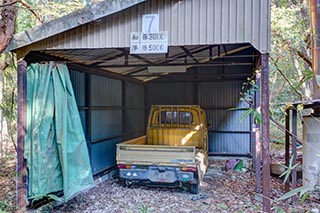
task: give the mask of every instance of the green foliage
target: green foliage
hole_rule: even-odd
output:
[[[275,212],[278,213],[285,213],[285,212],[281,207],[277,206],[275,208]]]
[[[138,209],[141,213],[148,213],[148,206],[142,203],[140,207],[136,209]]]
[[[16,64],[14,55],[10,54],[2,54],[0,57],[0,64],[7,64],[6,69],[2,70],[0,73],[2,80],[2,94],[2,101],[0,104],[0,110],[2,111],[2,115],[5,119],[7,123],[7,127],[10,139],[12,143],[14,143],[16,136],[16,128],[17,110],[17,106],[16,102],[17,96],[17,88],[16,81],[17,83],[16,67],[15,63]]]
[[[15,211],[15,206],[12,205],[12,204],[5,200],[1,201],[3,200],[0,200],[0,213],[12,212]]]
[[[30,8],[27,8],[19,2],[18,7],[16,25],[16,33],[27,30],[37,25],[41,24],[32,12],[37,13],[45,21],[49,21],[58,17],[60,17],[81,9],[90,4],[91,4],[91,0],[76,0],[72,1],[62,0],[26,0],[26,3],[30,5]],[[0,70],[2,79],[2,89],[3,99],[0,105],[0,110],[2,110],[2,114],[6,121],[9,133],[10,139],[14,144],[16,136],[17,102],[16,104],[17,96],[17,75],[16,73],[17,67],[14,54],[5,53],[0,55],[0,67],[5,67],[5,70]]]
[[[75,0],[71,1],[63,0],[60,1],[56,0],[25,0],[31,6],[32,10],[40,15],[44,22],[47,22],[52,20],[66,15],[81,9],[85,7],[86,5],[91,4],[91,1],[81,0]],[[18,12],[16,26],[16,32],[20,32],[31,28],[37,25],[41,24],[28,8],[21,5],[18,8]]]
[[[293,162],[294,156],[292,156],[290,160],[289,165],[287,166],[280,164],[280,165],[286,169],[279,177],[281,177],[285,176],[284,178],[284,182],[287,182],[289,177],[291,173],[299,164],[300,163],[298,163],[294,165],[293,166]]]
[[[270,108],[273,119],[277,121],[284,126],[285,113],[280,104],[288,102],[293,102],[299,100],[307,100],[311,98],[311,81],[313,74],[309,65],[307,62],[311,55],[309,34],[310,34],[309,11],[308,1],[297,1],[276,0],[272,1],[271,16],[271,32],[270,73],[270,88],[271,92],[270,101]],[[270,131],[272,138],[276,138],[282,142],[284,139],[284,133],[282,129],[272,123]],[[298,137],[301,137],[302,134],[300,122],[298,122]]]
[[[246,119],[251,115],[255,121],[256,123],[261,124],[262,120],[261,115],[255,108],[231,108],[228,110],[245,110],[245,112],[241,115],[240,120],[240,121],[244,121]]]
[[[247,82],[243,83],[242,87],[241,98],[240,100],[245,102],[249,107],[245,108],[240,107],[238,108],[231,108],[228,110],[244,110],[244,113],[241,115],[240,120],[240,121],[244,121],[246,119],[251,115],[255,121],[256,123],[261,124],[262,120],[261,115],[254,106],[255,92],[259,89],[255,81],[250,78],[246,79],[248,80]]]
[[[319,189],[319,187],[315,186],[304,186],[297,188],[290,191],[285,194],[277,199],[277,201],[280,201],[285,200],[289,198],[298,194],[299,194],[299,197],[303,203],[306,199],[307,199],[312,191],[320,190]],[[285,182],[287,182],[291,173],[299,164],[293,165],[293,157],[295,156],[292,156],[289,163],[289,166],[282,165],[280,165],[286,169],[280,176],[281,177],[285,176],[284,181]],[[278,211],[281,212],[283,211]]]
[[[298,188],[297,188],[290,191],[285,194],[276,200],[279,200],[277,201],[285,200],[299,193],[299,197],[304,199],[303,200],[307,199],[305,198],[307,197],[303,196],[310,192],[316,190],[316,188],[315,187],[303,186]]]

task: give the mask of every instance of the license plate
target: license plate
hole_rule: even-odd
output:
[[[149,171],[149,179],[153,182],[161,182],[172,183],[176,181],[176,175],[174,171],[165,171],[161,172],[156,170],[151,170],[153,171]]]

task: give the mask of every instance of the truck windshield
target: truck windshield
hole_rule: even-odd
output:
[[[161,120],[158,121],[162,123],[163,124],[192,124],[193,120],[193,118],[192,113],[184,111],[176,112],[178,111],[162,111],[161,114]]]

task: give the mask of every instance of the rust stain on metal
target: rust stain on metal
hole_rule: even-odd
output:
[[[261,127],[262,133],[262,159],[263,163],[262,174],[263,196],[263,212],[271,212],[270,191],[270,151],[269,147],[270,143],[270,125],[269,102],[269,92],[270,94],[269,87],[269,58],[268,54],[262,54],[261,59],[262,68],[261,75],[261,107],[262,123]]]
[[[286,130],[285,135],[285,164],[288,168],[289,165],[290,155],[289,151],[290,151],[289,145],[290,147],[290,134],[289,136],[290,128],[290,110],[288,109],[286,110],[285,121],[285,126]],[[289,181],[287,180],[285,184],[285,192],[288,192],[289,190]]]
[[[16,170],[17,174],[16,187],[16,203],[18,211],[24,212],[27,204],[26,197],[26,163],[24,159],[24,140],[26,133],[26,79],[26,75],[27,65],[26,61],[20,61],[18,64],[18,110],[17,133],[17,155]]]
[[[256,191],[257,193],[261,193],[262,192],[261,185],[261,152],[262,146],[261,142],[260,129],[260,124],[256,122],[255,123],[255,127],[254,131],[255,137],[255,157],[254,155],[255,162],[256,182]],[[260,113],[261,113],[261,104],[260,97],[261,93],[259,89],[256,94],[256,98],[255,103],[256,110]],[[259,88],[261,88],[261,73],[257,73],[256,76],[256,83],[258,87]]]
[[[297,161],[296,162],[297,150],[297,111],[298,110],[294,109],[292,111],[292,135],[293,133],[292,140],[292,152],[293,160],[292,164],[295,165],[296,165]],[[296,168],[292,171],[291,175],[292,179],[292,190],[296,188],[297,186],[297,172]],[[295,203],[297,202],[297,197],[296,195],[292,197],[292,202]]]
[[[313,86],[313,99],[320,99],[320,87],[319,83],[320,75],[320,59],[319,61],[320,53],[320,0],[310,0],[310,7],[311,27],[313,35],[312,36],[312,62],[314,75]],[[320,114],[318,109],[318,113],[316,114]]]

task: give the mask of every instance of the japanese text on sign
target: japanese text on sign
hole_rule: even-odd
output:
[[[138,54],[159,53],[167,53],[168,51],[168,32],[166,31],[167,32],[152,33],[132,32],[130,38],[130,54]]]

